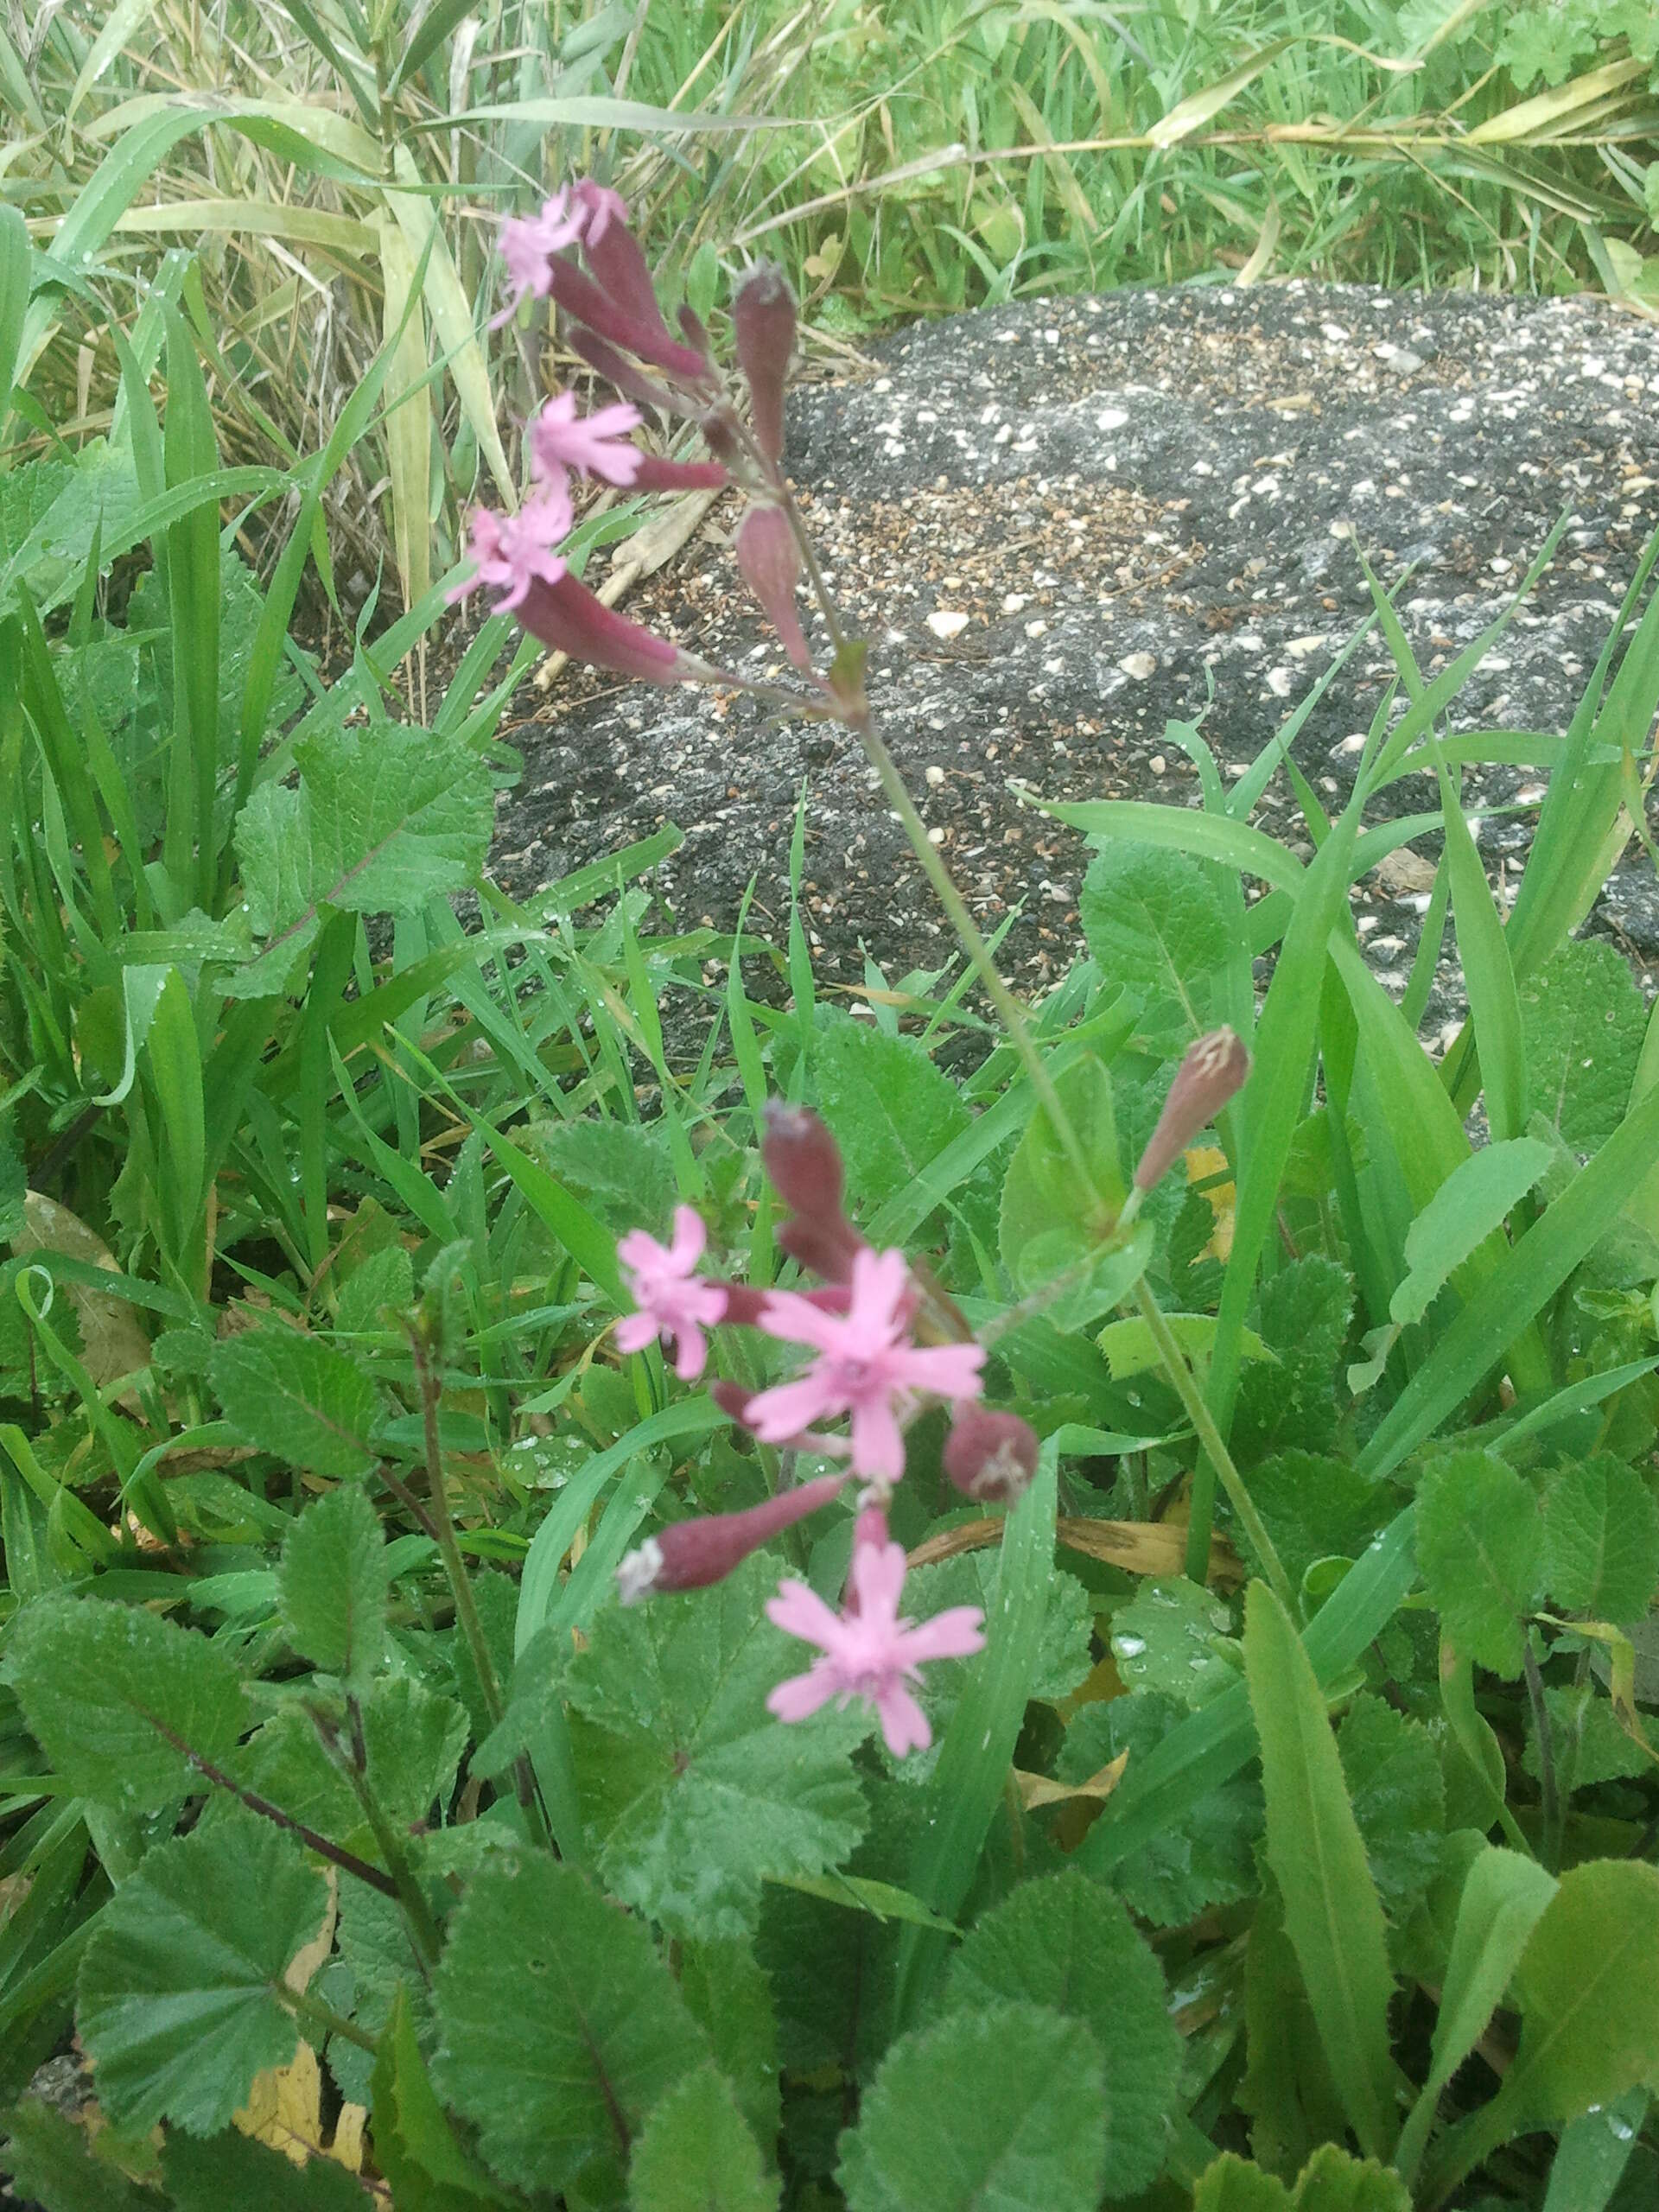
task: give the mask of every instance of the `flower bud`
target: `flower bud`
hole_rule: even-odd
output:
[[[757,445],[774,467],[780,461],[784,448],[784,401],[796,328],[796,302],[785,276],[774,264],[761,264],[750,272],[738,289],[732,308],[736,354],[750,392],[752,422]]]
[[[720,1581],[769,1538],[830,1503],[850,1478],[831,1473],[783,1492],[755,1507],[732,1513],[696,1517],[669,1525],[626,1556],[617,1569],[619,1596],[623,1605],[634,1605],[649,1593],[702,1588]]]
[[[861,1550],[870,1547],[883,1552],[891,1541],[885,1504],[876,1502],[863,1506],[855,1519],[851,1560],[855,1563]],[[858,1578],[850,1567],[842,1592],[842,1605],[844,1615],[855,1618],[861,1611]]]
[[[1161,1115],[1134,1175],[1135,1186],[1148,1192],[1192,1141],[1240,1090],[1249,1074],[1251,1063],[1248,1048],[1230,1028],[1223,1027],[1202,1036],[1188,1050],[1170,1087]]]
[[[946,1477],[959,1491],[976,1501],[1013,1503],[1023,1494],[1035,1472],[1040,1441],[1031,1426],[1017,1415],[969,1402],[957,1414],[943,1449],[942,1462]]]
[[[801,565],[799,550],[784,511],[774,505],[753,505],[745,516],[737,533],[735,549],[741,572],[784,645],[792,663],[802,671],[810,670],[811,656],[799,620],[794,595]]]
[[[575,263],[555,256],[547,265],[548,290],[563,313],[613,345],[626,348],[676,379],[696,386],[707,381],[704,359],[672,340],[652,296],[649,315],[634,308],[578,268]]]
[[[533,580],[515,611],[522,626],[545,644],[580,661],[625,676],[669,685],[702,674],[702,665],[669,642],[607,607],[573,575],[567,573],[554,583]]]
[[[774,1103],[767,1104],[762,1154],[766,1175],[794,1217],[781,1226],[776,1238],[780,1248],[805,1268],[834,1283],[850,1281],[853,1259],[865,1243],[843,1212],[844,1172],[839,1151],[830,1131],[810,1109],[782,1107]]]

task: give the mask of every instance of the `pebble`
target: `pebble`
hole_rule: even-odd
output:
[[[957,637],[968,626],[970,619],[968,613],[957,611],[940,610],[926,616],[926,627],[940,640],[949,640]]]
[[[1155,657],[1147,652],[1141,652],[1127,655],[1119,659],[1116,664],[1120,671],[1135,681],[1145,681],[1154,674],[1158,665]]]

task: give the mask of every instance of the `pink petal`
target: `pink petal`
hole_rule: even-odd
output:
[[[826,1312],[804,1294],[791,1292],[772,1292],[767,1296],[757,1325],[763,1332],[782,1340],[802,1344],[823,1353],[841,1351],[846,1333],[846,1317]]]
[[[822,1707],[836,1694],[836,1685],[834,1675],[816,1666],[806,1674],[785,1680],[772,1691],[766,1700],[768,1710],[781,1721],[790,1723],[800,1721]]]
[[[925,1750],[931,1742],[931,1729],[925,1713],[912,1694],[896,1681],[877,1691],[873,1699],[888,1749],[896,1758],[906,1756],[912,1750]]]
[[[891,1542],[884,1544],[861,1544],[855,1548],[849,1576],[857,1595],[859,1617],[863,1623],[879,1622],[890,1630],[896,1624],[899,1601],[906,1574],[906,1554],[901,1545]]]
[[[982,1611],[976,1606],[953,1607],[922,1623],[905,1623],[900,1631],[903,1664],[907,1668],[931,1660],[969,1656],[985,1648]]]
[[[818,1418],[833,1418],[843,1409],[838,1396],[826,1389],[816,1367],[798,1379],[760,1393],[751,1400],[746,1412],[746,1423],[763,1441],[781,1442],[808,1428]]]
[[[854,1471],[873,1480],[898,1481],[905,1471],[905,1450],[902,1434],[889,1398],[865,1402],[852,1409],[851,1436]]]
[[[707,1342],[700,1328],[694,1324],[688,1324],[672,1332],[676,1347],[675,1372],[680,1380],[695,1382],[703,1372],[707,1359]]]
[[[672,1240],[669,1249],[669,1257],[679,1273],[689,1274],[704,1250],[707,1234],[704,1222],[694,1208],[683,1205],[677,1208],[674,1217]]]
[[[986,1356],[983,1347],[973,1343],[912,1348],[900,1355],[900,1371],[896,1376],[905,1386],[950,1400],[977,1397],[982,1387],[981,1373]]]
[[[777,1595],[766,1603],[766,1618],[786,1633],[830,1651],[842,1640],[843,1624],[839,1618],[810,1587],[795,1579],[782,1582]]]
[[[619,1262],[632,1271],[641,1273],[662,1267],[670,1258],[670,1253],[644,1230],[633,1230],[619,1240],[616,1249]]]
[[[658,1333],[658,1322],[647,1312],[626,1315],[619,1322],[616,1332],[616,1343],[620,1351],[628,1353],[642,1351],[656,1338]]]

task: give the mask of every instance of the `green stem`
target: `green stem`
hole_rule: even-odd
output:
[[[1514,2119],[1506,2095],[1507,2083],[1491,2101],[1449,2130],[1440,2141],[1425,2171],[1415,2201],[1424,2212],[1435,2212],[1470,2172],[1504,2143],[1514,2131]]]
[[[316,1997],[281,1986],[272,1993],[299,2020],[329,2036],[337,2037],[372,2055],[378,2051],[377,2039]]]
[[[1027,1021],[1025,1010],[1001,976],[986,942],[926,830],[902,777],[867,706],[846,716],[847,725],[858,738],[905,830],[912,848],[1027,1071],[1034,1093],[1095,1215],[1108,1217],[1112,1212],[1100,1193],[1086,1154]]]
[[[421,1889],[408,1855],[368,1783],[363,1760],[360,1714],[353,1699],[352,1715],[353,1751],[349,1753],[337,1745],[328,1726],[320,1727],[325,1743],[345,1777],[367,1821],[394,1882],[419,1949],[429,1964],[435,1964],[442,1949],[442,1936],[431,1908]]]
[[[1191,1368],[1145,1276],[1135,1286],[1136,1300],[1166,1373],[1181,1399],[1210,1468],[1217,1474],[1275,1593],[1293,1622],[1300,1618],[1300,1609],[1281,1561],[1230,1455]],[[1187,1564],[1188,1577],[1202,1585],[1207,1581],[1210,1536],[1207,1515],[1202,1531],[1202,1548],[1193,1558],[1198,1520],[1198,1484],[1195,1477],[1192,1522],[1190,1525]]]

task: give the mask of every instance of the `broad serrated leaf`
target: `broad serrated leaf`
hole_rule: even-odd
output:
[[[1344,1461],[1293,1449],[1263,1460],[1250,1471],[1248,1489],[1294,1587],[1300,1590],[1307,1570],[1319,1560],[1334,1557],[1357,1558],[1398,1510],[1399,1498],[1390,1487],[1369,1479]],[[1235,1537],[1243,1553],[1260,1569],[1265,1563],[1255,1560],[1247,1530],[1238,1528]]]
[[[764,1700],[801,1650],[766,1619],[762,1605],[777,1587],[777,1563],[757,1556],[712,1590],[658,1599],[639,1608],[611,1607],[593,1622],[588,1647],[572,1661],[567,1679],[578,1779],[599,1873],[617,1895],[676,1933],[717,1939],[741,1935],[753,1923],[762,1880],[769,1875],[816,1874],[844,1860],[862,1834],[866,1807],[850,1756],[873,1724],[867,1708],[825,1709],[803,1724],[779,1726]]]
[[[362,1688],[377,1671],[385,1656],[386,1599],[390,1576],[379,1519],[364,1489],[344,1486],[304,1509],[283,1541],[279,1578],[280,1600],[285,1630],[294,1649],[319,1669]]]
[[[190,1755],[217,1765],[226,1762],[246,1724],[245,1687],[233,1664],[205,1637],[144,1610],[94,1599],[51,1596],[24,1610],[12,1629],[0,1675],[16,1692],[29,1726],[67,1786],[75,1793],[129,1814],[151,1813],[206,1786]]]
[[[1617,1128],[1627,1109],[1646,1024],[1646,1007],[1624,958],[1610,944],[1570,939],[1520,984],[1531,1105],[1577,1152],[1592,1153]]]
[[[1199,2177],[1193,2194],[1192,2212],[1411,2212],[1409,2194],[1397,2173],[1374,2159],[1358,2160],[1336,2145],[1324,2145],[1316,2151],[1292,2187],[1233,2153],[1224,2153]]]
[[[363,2212],[365,2198],[361,2178],[329,2158],[314,2157],[300,2165],[282,2152],[232,2129],[200,2143],[181,2135],[170,2136],[162,2155],[162,2174],[174,2212],[226,2212],[232,2206],[263,2212]]]
[[[1090,951],[1109,982],[1142,988],[1159,1003],[1174,1001],[1194,1037],[1210,1025],[1217,988],[1230,949],[1225,911],[1208,871],[1193,859],[1163,848],[1127,840],[1114,842],[1090,862],[1079,899],[1082,926]]]
[[[708,2050],[645,1925],[615,1909],[573,1867],[539,1856],[479,1872],[454,1916],[435,1989],[441,2040],[432,2069],[439,2094],[476,2128],[482,2155],[500,2177],[528,2190],[556,2193],[574,2183],[591,2162],[609,2170],[625,2160],[631,2140],[658,2100],[708,2058]],[[503,2003],[503,1969],[510,1965],[513,2001]]]
[[[864,2099],[857,2126],[842,2137],[840,2180],[850,2212],[1094,2212],[1102,2192],[1106,2156],[1105,2087],[1101,2051],[1084,2024],[1037,2005],[1006,2003],[977,2013],[954,2013],[894,2044]]]
[[[23,2204],[37,2204],[48,2212],[161,2212],[157,2198],[93,2152],[89,2129],[35,2097],[25,2099],[3,2117],[4,2139],[0,2139],[0,2167],[10,2186],[8,2192]]]
[[[432,2086],[407,1996],[400,1991],[373,2061],[371,2114],[376,2164],[390,2187],[397,2212],[476,2212],[479,2207],[503,2206],[510,2202],[464,2152]]]
[[[1196,1709],[1238,1681],[1237,1646],[1231,1637],[1232,1621],[1225,1603],[1189,1580],[1150,1580],[1112,1615],[1110,1644],[1121,1678],[1131,1691],[1158,1693]]]
[[[525,1147],[533,1158],[620,1234],[642,1225],[653,1231],[667,1231],[679,1194],[665,1142],[655,1129],[617,1120],[575,1120],[535,1123],[525,1134]]]
[[[369,1789],[394,1828],[404,1829],[428,1818],[435,1804],[447,1802],[467,1738],[466,1713],[454,1700],[434,1693],[410,1676],[391,1676],[377,1682],[361,1705]],[[237,1752],[232,1764],[237,1781],[274,1802],[291,1817],[372,1859],[379,1859],[379,1847],[350,1783],[325,1746],[309,1714],[291,1706],[271,1719]]]
[[[844,1015],[825,1015],[811,1037],[810,1056],[820,1112],[842,1151],[851,1197],[871,1211],[908,1187],[944,1146],[968,1131],[971,1118],[957,1088],[937,1068],[916,1039],[887,1035]]]
[[[1592,1681],[1579,1686],[1549,1687],[1543,1691],[1555,1783],[1564,1801],[1577,1790],[1613,1779],[1649,1776],[1654,1769],[1651,1758],[1620,1725],[1609,1698]],[[1542,1764],[1535,1715],[1529,1714],[1527,1743],[1522,1762],[1525,1770],[1535,1778],[1541,1778]]]
[[[1532,1934],[1516,1974],[1515,1994],[1523,2020],[1520,2048],[1501,2094],[1510,2116],[1523,2124],[1559,2123],[1615,2100],[1652,2077],[1659,2040],[1659,1868],[1627,1859],[1592,1862],[1567,1870]]]
[[[740,2111],[764,2150],[776,2143],[779,2121],[779,2037],[770,1980],[747,1942],[691,1942],[682,1945],[679,1984],[686,2005],[708,2034],[716,2063],[733,2088]]]
[[[1112,1850],[1110,1831],[1100,1821],[1092,1827],[1077,1852],[1077,1864],[1104,1879],[1141,1917],[1159,1927],[1181,1926],[1212,1905],[1236,1903],[1256,1888],[1255,1849],[1264,1815],[1260,1788],[1253,1776],[1235,1775],[1208,1791],[1179,1819],[1165,1822],[1136,1852],[1119,1856]],[[1184,1716],[1180,1705],[1161,1695],[1141,1694],[1085,1705],[1069,1727],[1057,1766],[1061,1781],[1082,1782],[1127,1751],[1131,1771],[1153,1752]]]
[[[294,1956],[317,1935],[328,1908],[328,1890],[289,1834],[240,1816],[235,1822],[171,1840],[150,1851],[103,1910],[82,1961],[76,2006],[79,2033],[96,2069],[99,2101],[113,2123],[139,2135],[164,2118],[197,2135],[226,2128],[261,2071],[289,2063],[299,2041],[293,2014],[275,1995]]]
[[[1084,1218],[1087,1201],[1077,1187],[1077,1175],[1068,1154],[1040,1105],[1035,1110],[1004,1177],[1000,1204],[999,1239],[1001,1261],[1016,1286],[1033,1287],[1069,1267],[1079,1266],[1096,1251],[1110,1223]],[[1114,1219],[1125,1194],[1118,1152],[1111,1080],[1103,1063],[1085,1054],[1055,1077],[1057,1092],[1084,1151],[1095,1188]],[[1069,1315],[1068,1326],[1080,1326],[1089,1315]],[[1123,1294],[1120,1288],[1098,1311],[1106,1310]]]
[[[1647,1484],[1634,1469],[1608,1453],[1562,1469],[1549,1478],[1544,1498],[1543,1580],[1556,1607],[1617,1623],[1638,1620],[1645,1614],[1659,1582],[1659,1510]]]
[[[1381,1697],[1363,1693],[1353,1698],[1336,1736],[1343,1774],[1376,1890],[1387,1911],[1397,1919],[1422,1895],[1439,1870],[1445,1824],[1445,1792],[1438,1748],[1426,1726],[1398,1713]]]
[[[1179,2088],[1185,2045],[1170,2016],[1163,1970],[1120,1903],[1074,1868],[1023,1884],[974,1928],[953,1961],[945,2002],[955,2008],[977,2011],[1002,2000],[1030,2001],[1085,2022],[1106,2063],[1106,2159],[1103,2188],[1113,2197],[1149,2188],[1165,2163],[1167,2125]]]
[[[1417,1557],[1427,1590],[1453,1644],[1479,1665],[1511,1678],[1522,1671],[1524,1646],[1522,1618],[1532,1606],[1543,1557],[1543,1530],[1534,1493],[1524,1479],[1494,1453],[1465,1448],[1436,1459],[1426,1468],[1419,1487],[1416,1521]]]
[[[1250,1465],[1269,1451],[1296,1448],[1323,1452],[1335,1441],[1338,1417],[1333,1382],[1351,1321],[1353,1293],[1351,1279],[1337,1263],[1316,1255],[1289,1262],[1261,1287],[1257,1330],[1274,1358],[1243,1368],[1230,1444],[1240,1464]]]
[[[293,1465],[341,1479],[362,1473],[376,1458],[369,1439],[379,1410],[373,1382],[351,1359],[320,1338],[296,1331],[272,1327],[246,1331],[222,1341],[213,1351],[208,1376],[228,1421],[244,1440]]]
[[[1335,2085],[1363,2150],[1381,2158],[1393,2144],[1394,2082],[1387,2015],[1393,1991],[1382,1911],[1345,1785],[1322,1690],[1293,1623],[1270,1589],[1256,1581],[1248,1591],[1244,1644],[1247,1681],[1261,1749],[1267,1814],[1267,1854],[1284,1901],[1286,1928],[1296,1952]]]
[[[630,2212],[774,2212],[779,2200],[779,2182],[764,2172],[761,2153],[724,2076],[710,2063],[687,2076],[656,2106],[633,2149],[628,2169]]]
[[[1028,1697],[1056,1706],[1081,1685],[1091,1666],[1092,1610],[1089,1592],[1075,1576],[1057,1567],[1047,1585]],[[988,1548],[915,1569],[906,1583],[906,1612],[921,1621],[954,1607],[979,1605],[989,1618],[995,1602],[1000,1567],[999,1552]],[[954,1709],[975,1662],[969,1659],[931,1662],[918,1692],[938,1736]]]
[[[336,729],[302,741],[294,750],[301,783],[280,807],[244,809],[235,834],[251,925],[257,936],[274,939],[323,903],[357,912],[415,913],[433,897],[467,887],[483,861],[493,825],[493,795],[486,763],[471,745],[383,722],[362,732]]]

